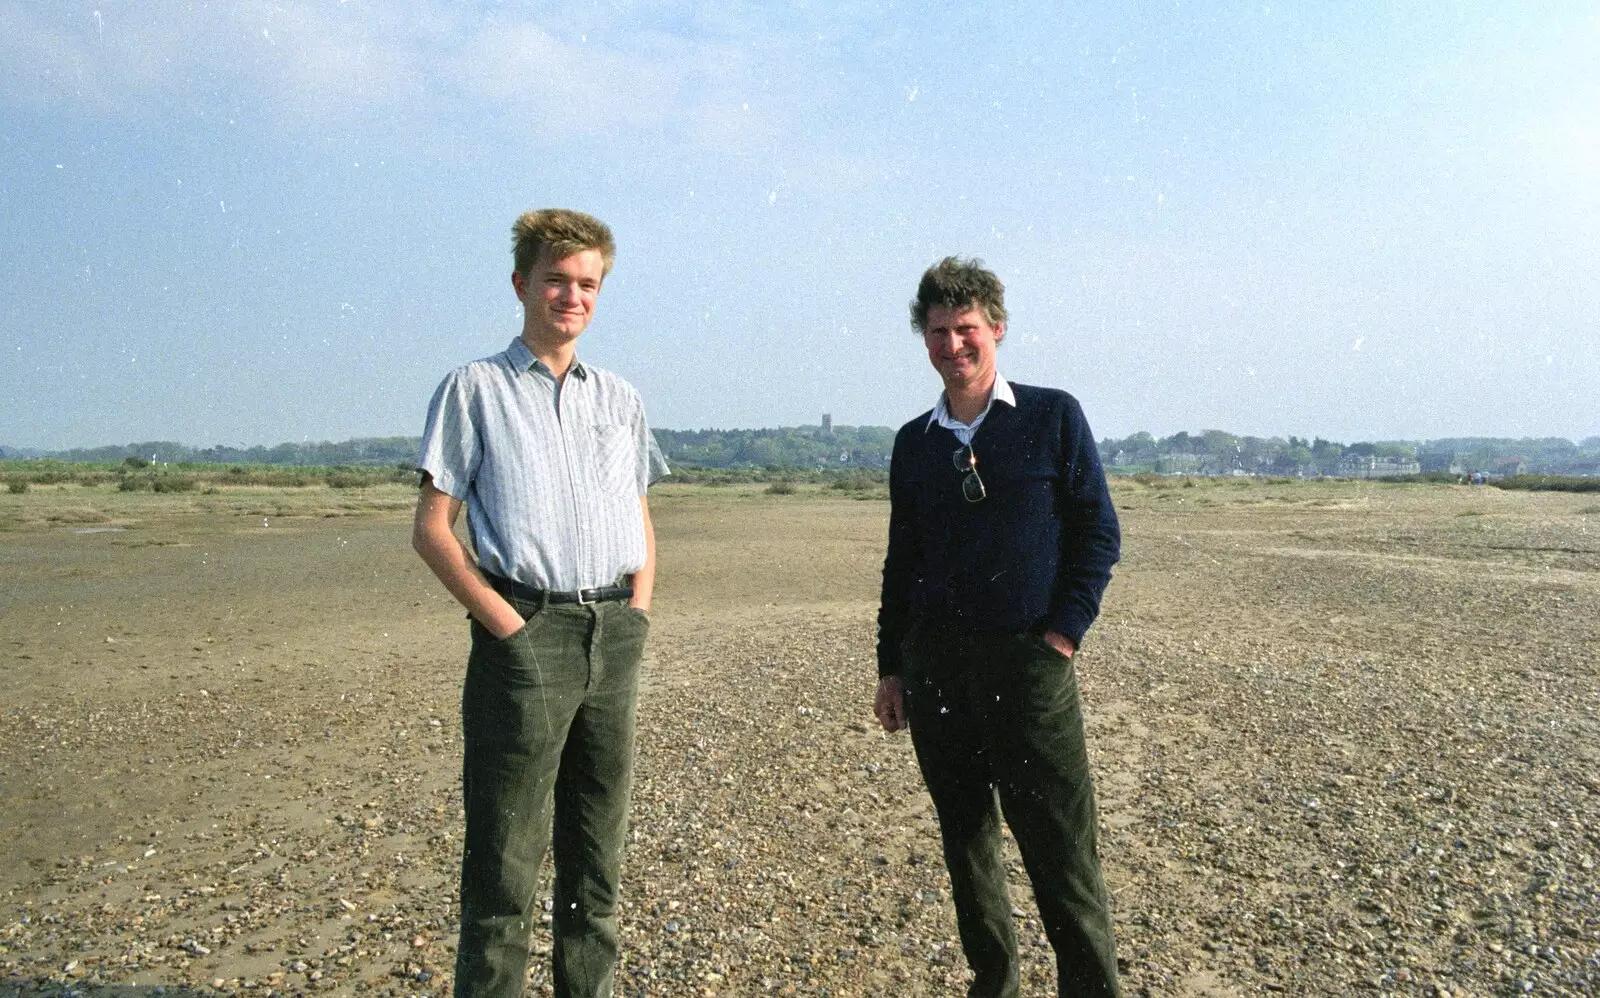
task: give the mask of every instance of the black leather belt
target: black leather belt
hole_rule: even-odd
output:
[[[486,572],[485,576],[494,588],[503,595],[527,602],[545,603],[551,605],[585,605],[601,602],[632,599],[633,591],[631,584],[619,584],[569,591],[545,590]]]

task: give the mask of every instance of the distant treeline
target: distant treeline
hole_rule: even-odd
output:
[[[817,425],[769,429],[655,430],[656,441],[671,463],[707,468],[759,468],[769,470],[839,468],[887,469],[895,432],[893,428],[873,426],[834,426],[826,428]]]
[[[1098,444],[1104,464],[1120,473],[1225,475],[1237,473],[1297,476],[1381,477],[1422,474],[1461,475],[1480,473],[1501,477],[1521,475],[1600,476],[1600,437],[1590,437],[1577,444],[1563,438],[1446,438],[1424,441],[1381,441],[1344,444],[1319,438],[1237,436],[1218,429],[1195,434],[1181,432],[1160,439],[1141,431],[1125,438],[1106,438]]]
[[[655,430],[656,440],[671,464],[720,469],[804,469],[841,468],[886,469],[895,431],[888,427],[805,426],[770,429]],[[416,461],[420,437],[384,437],[332,442],[285,443],[273,446],[199,448],[171,441],[157,441],[50,452],[0,447],[0,459],[51,459],[66,462],[116,464],[133,457],[155,464],[264,465],[349,467],[390,466]]]
[[[1102,460],[1115,473],[1388,477],[1407,475],[1464,475],[1479,472],[1497,477],[1521,475],[1600,476],[1600,436],[1577,443],[1561,438],[1448,438],[1424,441],[1377,441],[1346,444],[1318,438],[1239,436],[1215,429],[1194,434],[1183,431],[1161,439],[1144,432],[1098,442]],[[655,430],[657,441],[670,462],[677,467],[775,472],[794,470],[886,470],[896,430],[886,426],[808,426],[765,429]],[[0,458],[117,464],[131,458],[157,464],[272,465],[289,467],[398,468],[416,460],[418,437],[386,437],[245,447],[218,446],[203,448],[163,441],[49,452],[0,447]]]

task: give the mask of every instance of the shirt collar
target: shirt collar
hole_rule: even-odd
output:
[[[989,401],[973,423],[981,422],[997,400],[1015,409],[1016,405],[1015,394],[1010,384],[997,370]],[[946,393],[942,391],[925,427],[925,432],[934,426],[948,422],[956,422],[949,413]]]
[[[554,377],[547,364],[534,357],[521,338],[513,338],[504,355],[512,369],[520,373],[532,370]],[[587,369],[580,360],[575,358],[568,371],[581,379],[586,379],[588,375]]]

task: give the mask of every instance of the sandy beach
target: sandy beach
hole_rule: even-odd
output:
[[[1114,484],[1126,554],[1078,663],[1100,800],[1103,855],[1129,995],[1588,995],[1600,991],[1600,512],[1592,496],[1463,487],[1230,480]],[[0,498],[0,994],[445,994],[453,962],[460,833],[458,697],[468,638],[463,614],[409,549],[410,489],[233,489],[173,496],[61,484]],[[907,737],[882,735],[872,720],[874,614],[889,504],[835,490],[673,486],[652,491],[661,562],[641,710],[634,820],[626,858],[620,995],[958,995],[966,980],[935,827]],[[1015,900],[1029,996],[1054,995],[1054,967],[1013,849]],[[547,934],[535,933],[530,994],[546,993]]]

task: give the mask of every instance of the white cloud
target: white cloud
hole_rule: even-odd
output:
[[[563,39],[536,23],[479,27],[436,66],[439,74],[466,96],[510,108],[535,129],[576,129],[588,133],[612,131],[619,125],[642,126],[667,116],[684,98],[687,64],[694,56],[687,46],[669,37],[634,38],[638,51],[624,51],[594,39]]]
[[[399,20],[346,6],[332,8],[287,6],[256,2],[209,7],[173,2],[71,9],[44,17],[24,3],[0,3],[0,92],[16,102],[71,105],[89,114],[138,114],[154,101],[203,104],[238,98],[301,115],[342,116],[416,93],[420,83],[415,36],[395,36]]]
[[[281,5],[259,1],[203,7],[168,1],[95,11],[92,7],[41,16],[27,4],[0,0],[0,101],[64,106],[74,113],[130,117],[171,113],[173,107],[258,106],[283,122],[349,120],[386,113],[451,134],[489,118],[546,146],[578,134],[612,136],[633,132],[713,149],[749,149],[770,144],[785,131],[782,121],[824,74],[786,71],[783,66],[797,56],[742,18],[666,29],[636,26],[647,20],[669,23],[664,10],[635,11],[630,24],[545,19],[518,14],[466,15],[433,0],[410,4]],[[775,74],[784,99],[773,99],[770,76]]]
[[[150,39],[131,46],[123,44],[113,20],[111,37],[104,37],[104,18],[95,18],[88,8],[71,15],[41,16],[39,8],[16,2],[0,5],[0,85],[11,99],[26,102],[74,101],[95,107],[124,102],[129,92],[145,92],[160,79],[174,54],[176,38]]]

